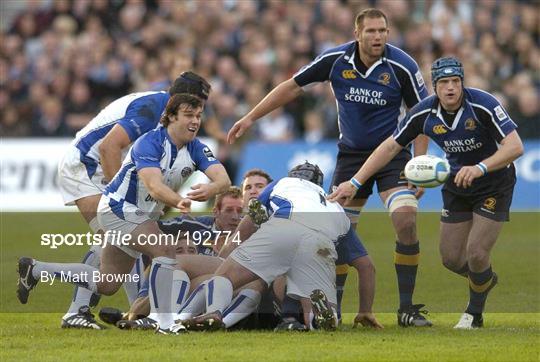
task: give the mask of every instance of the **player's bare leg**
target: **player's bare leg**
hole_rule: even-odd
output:
[[[342,312],[341,307],[341,302],[343,297],[344,289],[348,273],[349,266],[346,264],[342,264],[340,265],[336,265],[336,280],[337,302],[337,307],[338,323],[341,323],[341,316]],[[360,210],[364,207],[368,200],[366,199],[353,199],[349,201],[344,205],[345,211],[351,221],[352,228],[356,231],[357,225],[358,223]]]
[[[443,265],[451,271],[466,278],[467,278],[469,269],[467,259],[467,242],[472,225],[472,220],[456,223],[450,223],[440,222],[440,240],[439,249]]]
[[[483,318],[482,314],[484,309],[488,294],[493,287],[497,284],[498,280],[497,274],[492,271],[490,260],[490,253],[497,239],[503,224],[502,222],[494,221],[477,214],[473,213],[472,225],[467,242],[466,252],[469,269],[468,273],[469,285],[469,300],[467,308],[455,328],[460,329],[471,329],[483,327]]]
[[[413,297],[419,260],[419,242],[417,238],[416,227],[416,223],[417,201],[415,195],[415,191],[410,190],[406,187],[397,187],[381,192],[380,195],[381,199],[385,204],[390,213],[392,222],[397,235],[397,240],[395,248],[394,261],[398,284],[400,303],[400,307],[398,311],[398,324],[405,327],[410,326],[432,326],[431,322],[426,319],[421,313],[422,304],[413,304]]]
[[[209,274],[213,274],[221,264],[222,264],[223,260],[219,258],[205,255],[176,255],[177,264],[177,268],[184,271],[189,275],[190,279],[194,279],[200,276]]]

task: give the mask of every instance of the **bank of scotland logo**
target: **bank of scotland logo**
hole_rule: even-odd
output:
[[[354,69],[347,69],[342,71],[342,77],[346,79],[356,79],[357,77]]]

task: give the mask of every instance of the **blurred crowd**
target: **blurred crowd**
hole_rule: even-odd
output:
[[[431,84],[429,70],[432,60],[444,55],[456,55],[465,63],[466,85],[490,91],[498,97],[518,124],[522,138],[540,138],[540,6],[538,1],[475,0],[380,1],[292,0],[251,1],[247,0],[193,0],[189,1],[143,0],[3,0],[0,45],[0,135],[4,137],[71,137],[80,129],[105,105],[116,98],[134,91],[163,90],[184,70],[192,69],[209,80],[213,87],[203,133],[223,142],[228,129],[280,82],[288,78],[325,49],[353,39],[355,15],[365,7],[377,7],[385,11],[390,20],[389,42],[402,48],[414,57],[422,69],[427,85]],[[309,88],[306,95],[259,121],[249,139],[280,142],[302,139],[313,143],[338,136],[335,102],[327,84],[321,84]],[[223,146],[221,159],[234,158],[236,150]]]

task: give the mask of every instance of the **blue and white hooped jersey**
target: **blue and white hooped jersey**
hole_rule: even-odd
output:
[[[114,101],[107,106],[82,129],[77,134],[72,144],[80,151],[80,160],[85,165],[89,178],[92,178],[100,164],[99,146],[106,135],[117,123],[125,130],[129,137],[132,143],[142,135],[156,127],[170,97],[167,92],[162,91],[160,92],[147,92],[133,93],[120,98]]]
[[[153,215],[158,214],[163,210],[164,204],[153,199],[143,183],[138,177],[138,171],[144,168],[151,167],[160,169],[163,177],[163,182],[177,193],[181,186],[194,171],[199,170],[204,172],[209,166],[220,163],[213,155],[210,149],[196,138],[183,147],[178,149],[168,134],[166,128],[160,127],[145,134],[134,143],[124,161],[120,170],[106,188],[104,194],[111,199],[110,206],[113,212],[123,220],[123,210],[125,203],[133,205],[143,212],[147,212]]]
[[[258,198],[267,209],[271,217],[288,219],[323,234],[336,243],[339,238],[347,234],[351,226],[349,218],[346,215],[341,205],[335,202],[330,202],[326,200],[326,194],[322,188],[315,184],[302,179],[290,177],[286,177],[269,184],[261,193]]]
[[[473,88],[464,88],[464,100],[462,106],[455,114],[453,120],[450,124],[445,121],[438,98],[434,95],[427,98],[413,108],[407,117],[399,125],[393,136],[400,145],[406,146],[420,134],[424,134],[431,138],[435,143],[444,150],[451,167],[451,173],[456,174],[461,167],[474,165],[495,153],[501,140],[517,128],[515,124],[495,97],[484,91]]]
[[[325,51],[312,62],[304,67],[294,75],[294,79],[299,86],[303,87],[311,83],[329,81],[337,102],[340,137],[338,145],[341,150],[351,150],[366,151],[374,149],[394,132],[397,126],[398,122],[406,116],[406,107],[411,108],[427,96],[427,92],[422,75],[416,62],[402,50],[390,44],[386,44],[383,57],[375,63],[368,69],[362,69],[363,64],[359,59],[356,40]]]

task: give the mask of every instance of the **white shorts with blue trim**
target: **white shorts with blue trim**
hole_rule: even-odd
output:
[[[81,161],[80,156],[80,150],[71,144],[58,166],[58,183],[65,205],[75,205],[75,201],[85,197],[102,194],[105,188],[106,184],[101,166],[98,164],[90,179],[87,168]]]
[[[107,240],[107,244],[114,245],[135,259],[139,257],[141,253],[126,245],[116,243],[122,235],[130,234],[141,224],[148,221],[153,221],[153,219],[149,218],[147,213],[144,213],[134,205],[127,202],[118,202],[103,194],[100,200],[97,211],[97,219],[103,231],[116,231],[113,240]],[[137,240],[131,240],[134,242]]]

